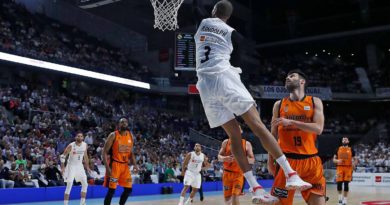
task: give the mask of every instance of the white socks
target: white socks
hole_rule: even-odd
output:
[[[287,175],[291,173],[295,171],[291,168],[291,167],[285,156],[286,155],[283,155],[281,156],[277,159],[276,160],[279,165],[280,165],[283,170],[285,174],[285,176],[289,176]]]
[[[180,196],[180,200],[179,203],[183,203],[185,198],[185,197]]]
[[[343,200],[343,204],[347,204],[347,197],[344,197]]]
[[[64,205],[68,205],[69,201],[70,200],[64,200]]]
[[[85,198],[81,198],[80,205],[85,205],[86,198],[85,200]]]
[[[256,178],[256,176],[255,178],[252,171],[248,171],[244,173],[244,175],[250,187],[253,188],[260,186],[257,181]]]

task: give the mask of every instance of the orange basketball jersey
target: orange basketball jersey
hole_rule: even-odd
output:
[[[336,165],[340,166],[352,166],[352,151],[351,147],[347,146],[340,146],[337,153],[337,158],[341,160],[341,162]]]
[[[278,128],[278,141],[283,152],[285,153],[289,153],[307,155],[317,154],[318,152],[317,148],[315,144],[317,136],[315,133],[311,133],[300,129],[291,125],[287,126],[279,125]],[[291,101],[289,97],[283,98],[280,103],[279,116],[283,118],[309,123],[313,122],[314,110],[315,108],[313,98],[312,96],[305,96],[302,100],[298,101]]]
[[[231,172],[242,173],[242,171],[239,166],[235,159],[234,161],[230,162],[224,162],[223,167],[224,165],[224,170],[230,171]],[[225,156],[229,156],[232,155],[231,148],[231,142],[229,138],[228,140],[225,149]],[[246,152],[246,140],[242,139],[242,145],[244,152],[245,154]]]
[[[115,131],[115,139],[112,146],[112,154],[111,159],[112,159],[117,162],[124,163],[128,163],[130,158],[133,146],[133,138],[130,132],[128,131],[125,132],[125,135],[122,136],[119,131]]]

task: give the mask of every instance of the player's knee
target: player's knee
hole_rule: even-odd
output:
[[[113,197],[115,193],[115,189],[109,188],[108,193],[107,191],[107,196],[112,198]]]
[[[123,193],[127,195],[130,195],[132,192],[132,188],[124,188],[124,189]]]
[[[65,190],[65,194],[69,195],[71,191],[72,186],[73,184],[68,182]]]
[[[349,191],[349,183],[350,182],[346,181],[344,183],[344,191],[347,192]]]
[[[342,182],[337,182],[337,191],[342,191]]]
[[[81,192],[82,192],[86,193],[88,188],[88,183],[86,181],[82,181],[81,183],[82,185]]]

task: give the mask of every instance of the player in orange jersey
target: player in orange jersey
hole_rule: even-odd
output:
[[[218,160],[224,163],[224,169],[222,181],[223,183],[225,203],[228,205],[239,205],[239,196],[241,195],[244,184],[244,175],[237,162],[234,158],[231,149],[231,139],[227,139],[222,142],[221,148],[218,155]],[[255,159],[254,156],[251,143],[243,139],[242,140],[242,147],[248,159],[249,164],[254,164]]]
[[[337,190],[339,194],[339,198],[338,200],[339,205],[345,205],[347,204],[347,200],[349,189],[349,182],[352,181],[352,175],[354,168],[355,167],[357,163],[357,159],[355,158],[355,154],[353,150],[349,145],[349,141],[348,137],[343,137],[342,140],[342,146],[340,146],[337,150],[336,154],[334,155],[333,162],[336,163],[337,167],[336,174]],[[342,185],[344,182],[344,193],[342,196]]]
[[[116,189],[117,184],[125,188],[120,198],[119,204],[124,205],[128,197],[131,193],[132,189],[132,181],[131,174],[129,168],[129,164],[130,160],[134,167],[134,171],[138,170],[136,163],[135,157],[132,151],[134,142],[132,134],[128,130],[128,120],[122,117],[119,121],[119,129],[109,134],[105,144],[102,156],[106,169],[106,174],[104,182],[104,186],[109,188],[104,200],[104,205],[110,205]],[[110,156],[110,159],[107,157]]]
[[[278,137],[278,142],[283,152],[286,156],[291,166],[299,175],[304,180],[312,184],[312,188],[306,190],[301,192],[304,199],[310,205],[325,205],[325,179],[323,175],[323,169],[321,160],[317,155],[318,151],[315,144],[318,135],[322,133],[324,125],[323,103],[318,97],[306,96],[305,91],[307,79],[306,75],[301,70],[293,70],[288,73],[285,83],[285,86],[289,93],[289,97],[284,98],[278,101],[274,104],[271,131],[274,136]],[[285,185],[286,181],[284,172],[273,164],[274,160],[270,154],[269,157],[268,166],[270,171],[274,174],[275,178],[272,190],[272,194],[278,197],[281,205],[292,205],[295,191],[286,189]]]

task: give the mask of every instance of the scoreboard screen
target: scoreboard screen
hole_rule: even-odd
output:
[[[175,67],[174,65],[175,70],[180,71],[195,71],[196,66],[195,53],[195,47],[194,34],[192,33],[175,33],[175,50],[174,57],[175,57],[174,61]]]

